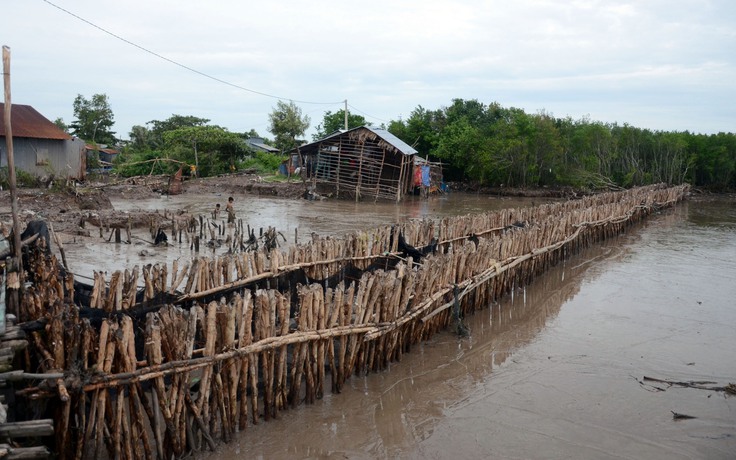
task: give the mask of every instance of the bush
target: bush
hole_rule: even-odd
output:
[[[278,171],[280,164],[288,157],[284,155],[278,155],[265,152],[256,152],[253,156],[238,163],[239,169],[255,169],[260,174],[272,174]]]
[[[40,186],[40,179],[24,171],[16,168],[16,185],[19,187],[35,188]],[[0,170],[0,185],[4,189],[8,189],[10,185],[9,182],[9,171],[8,167],[2,167]]]

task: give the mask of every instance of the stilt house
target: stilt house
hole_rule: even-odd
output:
[[[332,193],[337,196],[353,198],[357,201],[366,199],[399,201],[412,190],[412,177],[416,150],[386,130],[369,126],[364,126],[335,133],[315,142],[304,145],[295,150],[292,155],[304,169],[303,173],[320,193]]]

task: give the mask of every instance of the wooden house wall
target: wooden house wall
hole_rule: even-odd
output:
[[[329,186],[337,195],[361,199],[400,200],[409,189],[409,182],[412,157],[398,151],[385,142],[377,142],[364,136],[353,136],[352,138],[342,137],[328,140],[320,144],[316,154],[306,160],[312,163],[310,173],[317,184]]]

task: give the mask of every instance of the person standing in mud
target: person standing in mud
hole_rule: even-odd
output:
[[[234,199],[231,195],[228,199],[228,204],[227,202],[226,210],[228,217],[227,223],[235,223]]]
[[[214,220],[217,220],[219,217],[221,210],[220,202],[215,205],[215,208],[212,213],[212,216]]]

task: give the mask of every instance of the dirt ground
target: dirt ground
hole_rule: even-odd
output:
[[[114,209],[110,200],[119,198],[133,200],[157,197],[165,193],[168,187],[168,176],[142,176],[117,181],[103,182],[90,182],[74,187],[43,189],[18,189],[18,209],[23,229],[27,222],[41,217],[51,223],[57,233],[84,237],[90,235],[90,231],[86,226],[87,222],[97,226],[102,222],[111,227],[125,226],[129,217],[133,228],[148,226],[152,221],[165,220],[160,214],[142,211],[122,212]],[[307,186],[300,181],[282,182],[264,182],[260,176],[253,174],[237,174],[217,177],[188,179],[183,182],[182,194],[197,194],[214,193],[280,197],[287,199],[298,199],[302,197]],[[0,229],[9,232],[12,227],[11,198],[9,190],[1,190],[0,195]]]

